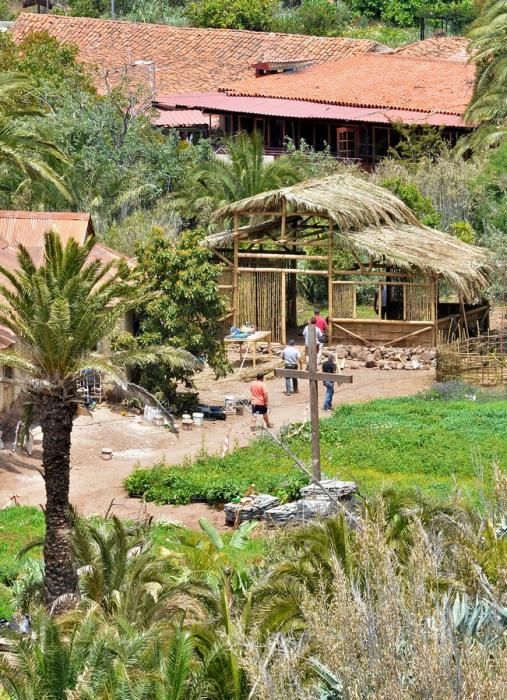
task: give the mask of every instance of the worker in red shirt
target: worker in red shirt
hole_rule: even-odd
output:
[[[273,427],[268,418],[268,394],[265,387],[263,373],[258,373],[256,379],[250,386],[250,400],[252,407],[252,418],[251,429],[255,431],[256,423],[256,415],[262,415],[266,428],[271,428]]]
[[[320,329],[322,333],[326,333],[327,331],[328,325],[326,321],[320,314],[320,310],[318,309],[314,309],[314,315],[316,322],[316,326]]]

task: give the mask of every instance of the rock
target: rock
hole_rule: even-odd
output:
[[[349,353],[349,352],[347,347],[343,345],[338,345],[335,351],[335,355],[337,359],[344,359],[348,357]]]
[[[373,353],[373,356],[374,358],[377,362],[382,359],[383,356],[381,350],[377,348]]]
[[[254,519],[262,519],[266,510],[279,506],[279,499],[268,494],[259,494],[259,495],[244,498],[240,503],[228,503],[224,505],[225,521],[225,525],[235,525],[236,523]]]
[[[430,351],[426,351],[422,353],[421,357],[422,361],[429,364],[433,358]]]
[[[332,479],[325,479],[320,482],[325,490],[332,498],[339,499],[346,497],[348,497],[357,492],[358,488],[355,482]],[[327,499],[326,495],[323,490],[317,484],[313,483],[301,488],[300,492],[303,499]]]
[[[332,514],[336,508],[332,502],[324,499],[302,500],[269,509],[265,514],[265,522],[269,526],[300,524],[319,517],[325,517]]]
[[[352,360],[348,363],[348,367],[351,369],[359,369],[361,366],[360,362]]]
[[[373,368],[377,366],[377,362],[375,359],[374,355],[371,353],[366,356],[365,363],[365,367],[369,368]]]
[[[364,352],[364,348],[361,346],[350,346],[349,354],[352,359],[359,359]]]

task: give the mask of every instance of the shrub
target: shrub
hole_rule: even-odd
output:
[[[136,468],[123,483],[130,496],[143,497],[158,504],[187,504],[193,501],[203,501],[211,505],[227,502],[244,494],[254,479],[256,490],[278,496],[282,501],[293,500],[298,496],[300,487],[309,482],[307,478],[298,472],[291,472],[286,463],[279,466],[265,460],[265,466],[260,465],[253,469],[251,457],[241,458],[243,450],[239,450],[224,459],[215,456],[199,458],[189,466],[168,466],[162,463],[150,468]]]
[[[260,31],[267,30],[271,27],[275,6],[273,0],[196,0],[187,6],[187,16],[193,26],[202,27],[239,29],[243,29]]]
[[[400,178],[386,179],[381,184],[400,198],[407,206],[411,208],[424,225],[438,228],[441,224],[441,220],[430,199],[422,194],[420,190],[415,183],[405,182]]]
[[[304,0],[299,7],[279,16],[274,20],[272,28],[276,31],[321,36],[333,36],[341,33],[350,17],[350,11],[347,5],[339,0],[335,3],[331,3],[326,0]]]

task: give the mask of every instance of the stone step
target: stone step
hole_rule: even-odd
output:
[[[247,520],[258,520],[262,519],[266,510],[279,506],[279,499],[268,494],[258,494],[258,495],[243,498],[240,503],[228,503],[224,505],[225,521],[225,525],[234,525]]]

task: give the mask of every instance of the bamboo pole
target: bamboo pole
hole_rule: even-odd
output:
[[[238,258],[255,259],[272,259],[295,260],[308,260],[327,261],[329,256],[321,255],[313,255],[297,254],[281,253],[272,251],[274,252],[264,252],[260,253],[256,252],[238,252]]]
[[[333,223],[330,219],[329,224],[329,243],[327,259],[328,263],[328,320],[329,318],[328,327],[328,343],[333,344],[333,325],[332,321],[333,313],[333,252],[334,248],[333,243]]]
[[[239,243],[237,236],[239,225],[239,218],[238,214],[234,214],[233,221],[234,232],[233,247],[233,325],[237,326],[239,322],[238,314],[239,308],[239,292],[238,283],[239,267],[238,263]]]
[[[287,327],[286,316],[286,303],[287,305],[286,296],[286,273],[282,271],[281,276],[281,335],[282,343],[285,345],[287,342],[286,325]]]
[[[318,275],[322,275],[327,276],[328,274],[327,270],[305,270],[285,268],[273,268],[267,267],[263,268],[251,267],[238,267],[237,269],[239,273],[246,272],[284,272],[288,274],[297,274],[312,275],[310,274]]]

